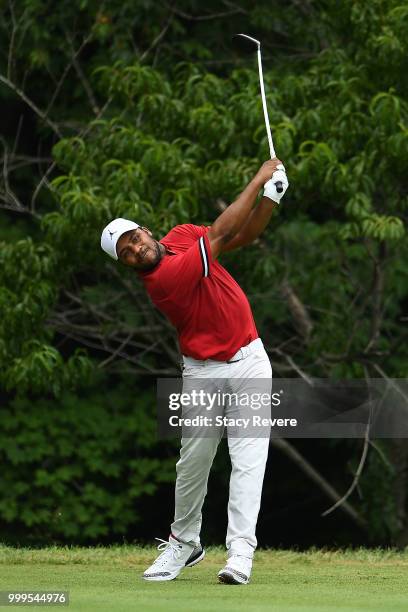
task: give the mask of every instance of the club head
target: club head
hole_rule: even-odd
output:
[[[256,39],[245,34],[235,34],[232,39],[236,47],[241,51],[249,54],[257,51],[260,47],[261,42]]]

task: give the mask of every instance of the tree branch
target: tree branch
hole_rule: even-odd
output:
[[[3,75],[0,74],[0,81],[7,86],[17,94],[35,113],[38,116],[48,125],[59,138],[63,137],[57,125],[47,117],[45,113],[39,109],[33,101],[28,98],[24,92],[7,78]]]
[[[271,445],[277,448],[285,454],[292,461],[331,499],[338,500],[340,496],[338,492],[326,480],[287,440],[279,438],[271,438]],[[348,502],[344,502],[342,506],[342,510],[360,527],[365,529],[367,526],[365,521],[358,513]]]
[[[173,6],[171,7],[166,3],[168,7],[172,9],[175,14],[182,18],[186,20],[193,21],[205,21],[212,20],[220,18],[227,17],[234,15],[238,13],[242,13],[246,12],[241,7],[237,6],[230,10],[216,13],[212,13],[204,15],[193,15],[186,13],[180,9]]]
[[[169,6],[171,11],[169,14],[165,24],[161,31],[158,35],[153,41],[151,45],[148,49],[144,51],[140,57],[139,61],[142,62],[151,51],[158,45],[165,35],[170,26],[172,21],[174,17],[174,11],[172,6]]]
[[[281,293],[284,299],[286,299],[288,307],[293,319],[295,327],[306,343],[309,339],[313,329],[313,324],[307,311],[292,287],[288,281],[284,280],[281,285]]]
[[[14,46],[15,36],[17,28],[17,25],[14,12],[14,2],[11,0],[9,0],[9,7],[11,18],[12,24],[12,28],[8,53],[7,66],[7,78],[11,80],[12,76],[13,50]]]
[[[367,368],[364,367],[367,384],[367,387],[369,395],[369,418],[366,427],[363,448],[359,464],[352,482],[349,488],[343,496],[337,500],[335,504],[322,513],[322,516],[326,516],[345,503],[354,490],[359,485],[359,480],[363,470],[368,452],[370,439],[370,430],[373,413],[373,403],[371,398],[370,387],[368,383],[368,375]]]
[[[372,315],[370,339],[365,349],[365,352],[369,352],[372,347],[377,343],[380,333],[382,321],[382,306],[384,286],[384,271],[382,265],[386,256],[386,247],[385,242],[381,242],[379,248],[379,254],[378,259],[374,259],[373,281],[371,293],[372,299]]]
[[[92,33],[89,33],[87,37],[83,40],[81,44],[75,52],[72,50],[72,56],[70,60],[65,68],[61,77],[56,87],[44,115],[48,115],[58,95],[64,81],[69,71],[72,66],[74,59],[76,59],[91,39],[92,37]],[[72,44],[70,48],[72,49]]]
[[[84,41],[77,52],[74,51],[72,40],[67,33],[65,33],[66,39],[70,48],[71,52],[71,61],[82,84],[84,88],[88,98],[91,108],[93,112],[96,116],[100,113],[100,109],[96,101],[96,98],[91,87],[89,82],[78,61],[78,56],[86,42]],[[89,34],[88,39],[89,41],[90,36]]]

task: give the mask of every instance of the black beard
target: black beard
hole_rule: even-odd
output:
[[[139,268],[141,270],[145,271],[149,271],[155,268],[162,258],[162,252],[159,244],[156,240],[154,244],[154,248],[156,255],[156,256],[153,262],[145,265],[142,264]]]

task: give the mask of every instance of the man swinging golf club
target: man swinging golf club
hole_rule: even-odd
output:
[[[210,227],[187,224],[176,226],[159,241],[154,239],[149,229],[129,220],[119,218],[112,221],[103,229],[101,240],[102,249],[113,258],[136,270],[155,306],[165,314],[177,330],[184,364],[183,384],[192,378],[224,379],[234,384],[241,379],[253,381],[256,389],[256,379],[269,380],[271,390],[272,376],[270,362],[257,332],[249,303],[241,288],[217,260],[222,253],[250,244],[261,234],[270,219],[273,209],[285,193],[288,183],[282,162],[275,158],[264,163],[237,199],[222,212]],[[178,463],[175,496],[175,517],[168,542],[162,540],[159,549],[163,551],[143,575],[145,580],[160,581],[175,579],[184,567],[199,563],[205,554],[200,542],[201,510],[207,490],[208,476],[220,438],[194,436],[183,439]],[[232,466],[228,512],[228,528],[226,542],[228,557],[226,566],[218,574],[220,582],[245,585],[250,579],[253,555],[257,544],[255,533],[270,438],[227,437]],[[259,190],[265,185],[264,195],[254,208]],[[281,193],[277,192],[276,183],[281,182]]]
[[[115,219],[102,231],[101,246],[112,258],[136,269],[153,302],[177,329],[183,361],[183,393],[194,388],[196,381],[212,383],[221,379],[229,392],[255,391],[272,392],[272,372],[269,360],[257,332],[249,303],[241,288],[217,260],[220,254],[252,243],[266,227],[276,203],[280,201],[289,186],[284,167],[275,155],[269,122],[263,82],[260,42],[244,33],[233,37],[243,50],[257,53],[261,95],[271,160],[265,162],[237,199],[224,210],[210,227],[187,224],[176,226],[160,241],[154,239],[149,229],[127,219]],[[204,558],[205,552],[200,542],[201,512],[207,489],[208,476],[222,433],[221,429],[217,436],[183,435],[175,489],[175,516],[168,541],[160,540],[161,554],[143,574],[144,580],[165,581],[175,579],[183,568],[193,566]],[[250,437],[230,433],[227,427],[229,453],[232,466],[230,482],[226,544],[228,555],[226,566],[218,573],[219,581],[228,584],[248,584],[251,575],[252,561],[257,542],[255,534],[269,444],[269,435]],[[260,203],[254,207],[259,191],[264,185],[264,193]],[[225,406],[225,414],[231,409]]]

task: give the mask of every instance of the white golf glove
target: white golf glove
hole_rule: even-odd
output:
[[[265,183],[263,196],[267,197],[274,201],[278,204],[285,193],[289,185],[288,179],[283,164],[279,164],[276,171],[273,174],[271,179]],[[278,193],[275,185],[279,180],[282,184],[283,189],[281,193]]]

